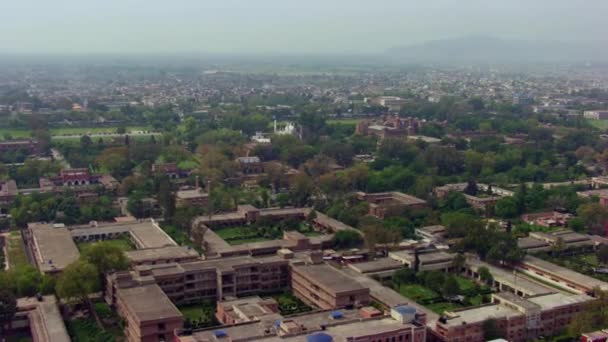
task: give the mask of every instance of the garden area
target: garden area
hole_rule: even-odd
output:
[[[389,284],[394,289],[406,297],[409,298],[439,314],[451,310],[477,306],[490,301],[490,295],[493,291],[489,286],[481,286],[471,280],[458,275],[446,273],[439,271],[423,271],[417,273],[410,269],[403,269],[396,272]]]
[[[293,294],[286,291],[281,293],[270,296],[277,301],[279,308],[280,314],[286,316],[301,313],[312,311],[312,308],[303,302]]]
[[[124,252],[129,251],[136,249],[134,244],[128,236],[122,236],[116,239],[102,240],[107,244],[119,248]],[[99,242],[97,241],[92,241],[88,242],[76,242],[78,248],[81,252],[93,245]]]
[[[6,247],[7,255],[5,256],[8,260],[10,268],[15,268],[20,266],[29,264],[27,254],[26,256],[25,246],[21,238],[20,232],[15,231],[11,231],[7,237],[6,242]]]
[[[89,318],[81,317],[70,320],[66,322],[67,329],[72,341],[77,342],[91,341],[112,342],[120,342],[124,341],[124,322],[105,302],[96,302],[94,305],[94,310],[101,320],[103,324],[104,328],[100,327],[93,318]]]
[[[184,328],[189,329],[195,329],[211,327],[216,326],[220,324],[215,315],[216,311],[216,307],[214,302],[201,302],[203,303],[177,306],[184,317]]]
[[[306,222],[296,219],[286,219],[278,222],[268,221],[261,219],[259,221],[251,225],[246,226],[224,227],[213,229],[215,233],[231,245],[236,245],[261,241],[282,239],[284,231],[297,231],[307,236],[318,236],[323,234],[316,231]]]

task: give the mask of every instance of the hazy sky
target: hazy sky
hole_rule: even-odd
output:
[[[505,38],[541,40],[571,40],[582,39],[607,41],[608,31],[605,18],[608,13],[608,0],[0,0],[0,52],[29,53],[166,53],[197,52],[252,54],[280,53],[285,54],[310,53],[314,54],[373,53],[392,47],[432,40],[469,35],[492,35]]]

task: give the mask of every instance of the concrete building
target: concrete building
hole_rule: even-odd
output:
[[[278,302],[271,298],[265,298],[263,299],[258,296],[255,296],[223,301],[218,301],[216,305],[216,317],[218,321],[225,325],[231,325],[273,318],[278,319],[283,318],[278,314],[279,310]]]
[[[31,297],[17,298],[17,311],[11,322],[11,329],[21,331],[28,331],[32,341],[39,342],[70,342],[71,340],[58,307],[58,300],[53,296],[44,296],[39,298]]]
[[[426,206],[426,201],[410,195],[399,192],[371,193],[357,192],[356,195],[359,200],[369,203],[369,214],[376,217],[383,219],[387,217],[395,216],[401,214],[404,210],[412,208],[420,208]]]
[[[173,331],[177,329],[181,329],[183,325],[183,317],[181,313],[156,284],[149,284],[141,286],[117,289],[114,295],[115,297],[114,305],[117,312],[126,322],[125,334],[128,342],[168,342],[172,340]]]
[[[177,331],[175,342],[195,342],[225,340],[235,341],[294,342],[334,341],[339,342],[355,341],[370,342],[374,341],[417,342],[424,342],[426,338],[426,327],[415,320],[417,313],[412,314],[412,310],[403,310],[396,308],[396,319],[370,307],[365,307],[358,310],[354,309],[315,312],[287,317],[283,317],[274,315],[264,316],[259,320],[240,324],[196,331]],[[402,315],[400,311],[406,311]]]
[[[112,295],[118,288],[138,286],[151,283],[157,284],[174,303],[181,304],[198,303],[202,300],[220,300],[230,297],[238,297],[255,295],[264,292],[279,291],[289,287],[289,281],[290,273],[288,260],[277,256],[256,258],[250,257],[239,257],[180,263],[171,263],[135,266],[132,271],[118,272],[108,277],[107,283],[108,291],[107,302],[112,303]]]
[[[509,196],[513,196],[515,192],[487,184],[477,183],[478,194],[476,195],[463,194],[468,204],[474,208],[486,212],[491,212],[494,206],[499,199]],[[455,183],[453,184],[449,184],[437,187],[434,190],[435,195],[439,198],[444,198],[451,192],[464,192],[467,186],[467,183]]]
[[[587,111],[583,111],[583,117],[587,119],[596,120],[608,120],[608,110],[591,110]]]
[[[401,263],[409,268],[415,269],[417,267],[417,271],[430,271],[434,270],[447,271],[452,268],[452,264],[456,254],[435,250],[431,251],[421,252],[417,254],[412,251],[399,251],[389,252],[389,257]],[[416,259],[418,259],[418,265],[416,266]]]
[[[180,247],[160,228],[156,222],[151,220],[142,222],[109,223],[89,226],[75,226],[67,227],[61,224],[30,223],[25,234],[26,244],[34,257],[36,265],[41,272],[50,273],[61,272],[65,267],[79,258],[79,252],[75,242],[88,242],[115,239],[121,237],[128,237],[138,251],[128,252],[127,256],[133,256],[136,264],[151,262],[154,256],[162,256],[161,260],[181,260],[194,258],[195,251]],[[164,247],[175,247],[164,251],[157,250]]]
[[[194,189],[179,190],[175,193],[176,205],[179,206],[206,207],[209,204],[209,194],[198,187]]]
[[[45,224],[28,224],[28,230],[26,236],[26,241],[38,269],[42,272],[52,274],[60,272],[70,264],[78,259],[80,255],[69,230],[62,224],[55,225]]]
[[[532,296],[551,293],[555,291],[551,288],[536,281],[520,273],[514,272],[512,270],[498,267],[474,258],[469,258],[466,263],[465,270],[465,275],[470,278],[480,280],[479,268],[483,267],[487,268],[493,277],[493,281],[490,285],[499,291],[513,293],[519,296]]]
[[[573,317],[583,309],[585,304],[593,298],[585,295],[567,295],[560,293],[552,293],[524,298],[508,293],[493,294],[493,304],[486,305],[469,309],[457,310],[449,312],[436,323],[435,331],[443,341],[449,342],[464,341],[485,341],[482,327],[484,322],[489,319],[495,319],[498,328],[508,341],[516,342],[533,340],[541,336],[553,336],[567,327]]]
[[[28,140],[16,140],[4,141],[0,142],[0,153],[4,153],[16,151],[25,151],[31,154],[35,154],[40,152],[40,146],[37,140],[30,139]]]
[[[435,241],[442,240],[445,235],[445,227],[441,225],[435,225],[433,226],[429,226],[417,228],[415,230],[415,235],[423,239],[427,239],[431,241]]]
[[[13,180],[8,180],[4,181],[0,181],[0,213],[2,213],[2,207],[6,208],[6,207],[10,206],[18,194],[18,190],[16,182]]]
[[[546,261],[528,254],[521,263],[516,266],[516,269],[532,277],[536,277],[555,286],[579,293],[592,293],[596,287],[604,291],[608,290],[608,283],[602,281],[582,274]]]
[[[333,268],[324,264],[319,265],[297,266],[292,267],[291,286],[294,294],[305,302],[326,310],[331,309],[357,306],[369,304],[370,299],[370,290],[348,277],[337,271]]]

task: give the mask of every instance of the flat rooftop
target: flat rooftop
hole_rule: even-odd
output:
[[[18,191],[16,183],[14,180],[8,180],[6,181],[0,181],[0,197],[11,196],[16,196],[18,193]]]
[[[129,233],[138,249],[151,248],[158,248],[168,246],[177,246],[177,243],[173,240],[154,222],[150,220],[135,222],[106,223],[93,227],[86,226],[74,227],[69,227],[73,237],[85,238],[89,236],[100,236],[121,233]]]
[[[602,281],[594,278],[574,271],[569,269],[532,256],[528,255],[524,257],[523,263],[540,269],[544,271],[561,277],[569,280],[581,286],[587,287],[591,289],[597,287],[603,290],[608,290],[608,283]]]
[[[553,293],[554,291],[550,288],[533,281],[523,274],[514,273],[510,270],[503,269],[481,261],[476,259],[468,258],[467,263],[472,269],[476,270],[480,267],[485,266],[493,276],[495,281],[502,283],[521,291],[530,296],[542,294]]]
[[[331,292],[338,293],[351,292],[365,290],[369,290],[360,284],[354,279],[347,276],[341,273],[329,265],[323,264],[318,265],[298,266],[294,266],[293,269],[297,273],[302,275],[309,280]]]
[[[153,248],[135,250],[125,252],[126,256],[131,260],[135,262],[142,262],[147,260],[158,259],[173,259],[177,258],[198,257],[199,255],[197,251],[188,247],[184,246],[171,246],[167,247]]]
[[[376,260],[365,262],[351,264],[347,267],[349,267],[360,273],[371,273],[395,270],[403,268],[403,264],[393,259],[389,258],[384,258]]]
[[[181,199],[185,200],[192,199],[200,198],[204,197],[208,197],[209,195],[200,189],[192,189],[190,190],[180,190],[176,192],[176,195],[177,199]]]
[[[31,230],[35,246],[36,257],[39,269],[43,272],[50,272],[62,270],[70,264],[78,259],[80,254],[72,238],[70,231],[66,227],[54,228],[50,225],[35,225]]]
[[[182,317],[181,313],[177,308],[164,293],[159,286],[154,284],[127,288],[121,288],[117,290],[117,294],[122,300],[138,322],[175,318]]]
[[[587,295],[582,294],[576,295],[569,295],[561,293],[554,293],[545,295],[527,298],[527,300],[540,306],[542,310],[546,310],[556,308],[562,306],[579,303],[583,303],[592,300],[593,298]]]
[[[502,305],[494,304],[491,304],[482,306],[458,311],[449,312],[448,315],[454,315],[454,317],[448,319],[446,326],[460,326],[466,324],[478,323],[492,318],[496,319],[520,316],[524,314],[516,310],[508,308]]]

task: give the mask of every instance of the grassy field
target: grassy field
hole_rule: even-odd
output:
[[[18,232],[11,232],[7,240],[7,256],[10,268],[13,268],[29,264],[25,249],[21,236]]]
[[[104,240],[104,242],[111,245],[119,248],[124,251],[130,251],[135,249],[135,246],[131,240],[127,237],[122,237],[118,239]],[[77,246],[80,251],[84,251],[87,248],[98,243],[99,242],[79,242],[78,241]]]
[[[117,127],[66,127],[64,128],[51,128],[50,132],[52,136],[72,135],[95,134],[117,133]],[[32,131],[27,129],[0,128],[0,141],[5,139],[5,135],[10,135],[14,139],[30,138]],[[139,131],[148,131],[152,128],[145,126],[126,126],[126,132]]]
[[[224,227],[213,231],[217,234],[223,239],[232,245],[236,245],[255,242],[264,241],[268,240],[257,233],[253,228],[249,227]]]
[[[608,129],[608,120],[587,120],[589,124],[599,129],[604,130]]]
[[[331,119],[326,121],[328,125],[329,124],[334,124],[351,125],[355,125],[359,122],[363,120],[361,119]]]
[[[430,298],[438,297],[438,294],[432,290],[424,286],[417,284],[408,284],[406,285],[400,285],[399,292],[406,297],[418,301]]]

